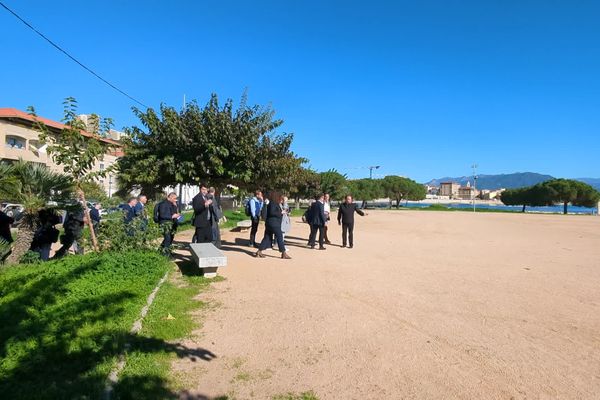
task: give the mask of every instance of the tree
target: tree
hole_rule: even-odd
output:
[[[129,136],[125,141],[125,156],[119,160],[119,179],[125,187],[161,188],[181,184],[197,184],[202,181],[208,182],[220,190],[231,184],[241,188],[253,189],[257,186],[268,186],[279,185],[291,187],[292,183],[289,179],[293,171],[306,160],[297,157],[290,149],[293,138],[292,134],[274,134],[284,121],[274,118],[274,112],[270,107],[248,106],[245,93],[238,108],[234,109],[233,100],[229,99],[221,106],[215,93],[202,109],[194,101],[188,104],[181,112],[162,104],[158,115],[152,108],[143,112],[134,107],[134,112],[141,122],[142,128],[136,126],[125,129]]]
[[[293,172],[292,177],[293,185],[290,189],[290,195],[295,199],[295,208],[300,209],[300,200],[302,199],[313,198],[320,190],[320,175],[315,171],[309,168],[305,168],[301,166]]]
[[[384,196],[383,180],[379,179],[373,179],[366,178],[362,179],[353,180],[349,181],[350,191],[354,198],[358,200],[362,200],[362,208],[366,208],[368,201],[376,199]]]
[[[88,127],[77,115],[77,101],[71,97],[67,97],[63,103],[64,109],[64,115],[61,121],[65,127],[57,134],[53,134],[45,124],[39,121],[35,124],[40,133],[39,140],[47,145],[47,153],[51,156],[55,163],[62,167],[64,173],[70,177],[76,189],[77,196],[82,203],[90,232],[90,235],[94,249],[98,252],[98,244],[89,213],[84,188],[85,184],[106,175],[111,169],[94,172],[92,170],[96,163],[101,160],[112,146],[109,141],[104,139],[112,125],[112,120],[108,118],[101,119],[93,113]],[[30,114],[36,116],[34,108],[29,107]]]
[[[553,198],[554,202],[559,202],[563,204],[563,213],[567,215],[569,203],[575,206],[592,207],[596,206],[600,198],[600,193],[588,184],[579,181],[567,179],[554,179],[543,183],[543,185],[554,191]]]
[[[349,187],[346,175],[342,175],[336,169],[332,169],[320,173],[320,191],[323,193],[328,193],[332,199],[336,200],[340,200],[349,192]]]
[[[35,233],[40,226],[39,211],[47,206],[49,202],[65,203],[72,193],[73,185],[72,179],[68,175],[53,172],[44,165],[20,160],[10,165],[6,164],[0,165],[0,179],[11,183],[10,191],[3,187],[3,196],[8,200],[19,202],[25,207],[20,220],[18,236],[15,241],[12,254],[7,259],[8,263],[18,263],[23,255],[29,250]]]
[[[400,202],[403,200],[412,200],[416,201],[424,199],[426,195],[426,190],[424,186],[406,177],[394,176],[386,176],[383,180],[383,187],[385,195],[390,198],[390,201],[396,200],[396,207],[399,208]]]

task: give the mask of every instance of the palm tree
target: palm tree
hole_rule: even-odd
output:
[[[63,202],[69,199],[73,188],[73,184],[70,178],[63,174],[52,171],[44,165],[20,160],[11,165],[6,164],[0,165],[0,195],[10,200],[14,200],[23,204],[24,208],[12,254],[7,259],[8,264],[18,263],[21,258],[30,248],[35,232],[40,224],[38,214],[41,209],[47,207],[47,202]],[[1,183],[6,182],[6,186]]]

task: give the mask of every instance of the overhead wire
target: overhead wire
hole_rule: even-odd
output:
[[[7,6],[0,0],[0,5],[29,28],[49,43],[54,47],[80,66],[87,71],[110,87],[143,107],[147,109],[148,107],[143,103],[119,88],[115,85],[110,82],[88,67],[66,51],[34,27],[28,22]]]

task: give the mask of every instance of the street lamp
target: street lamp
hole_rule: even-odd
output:
[[[372,173],[373,169],[378,169],[381,167],[379,166],[372,166],[368,167],[370,171],[370,179],[372,179]]]
[[[473,172],[473,198],[472,196],[473,204],[473,212],[475,212],[475,208],[476,186],[477,175],[476,174],[476,170],[478,167],[478,165],[476,164],[471,165]]]

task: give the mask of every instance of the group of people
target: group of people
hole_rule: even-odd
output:
[[[290,259],[285,244],[285,234],[289,232],[291,227],[287,198],[276,192],[271,192],[268,199],[264,199],[262,192],[257,190],[254,197],[250,199],[247,208],[251,218],[250,247],[256,247],[256,236],[260,220],[263,219],[265,223],[265,231],[264,236],[258,247],[255,257],[264,258],[263,251],[272,247],[276,242],[282,259]],[[328,230],[331,212],[330,197],[327,193],[316,195],[302,219],[311,227],[307,246],[314,250],[316,246],[318,233],[319,250],[326,250],[325,244],[331,244],[328,235]],[[343,203],[339,206],[337,217],[338,224],[342,226],[342,247],[353,248],[354,213],[362,216],[367,215],[353,203],[352,195],[347,195]]]

